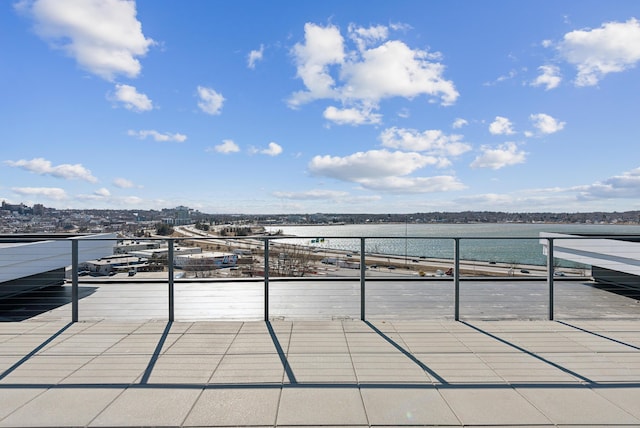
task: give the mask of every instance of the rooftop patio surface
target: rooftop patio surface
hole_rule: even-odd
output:
[[[363,321],[355,320],[297,321],[199,321],[189,322],[96,320],[75,322],[32,320],[0,323],[0,426],[252,426],[448,426],[517,427],[640,426],[640,320],[503,321]]]

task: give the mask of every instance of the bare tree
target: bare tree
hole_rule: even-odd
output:
[[[270,265],[272,270],[274,270],[276,275],[281,276],[297,276],[301,277],[313,271],[314,262],[315,258],[311,250],[307,247],[300,245],[290,244],[278,245],[278,251],[274,251],[275,254],[270,258]]]

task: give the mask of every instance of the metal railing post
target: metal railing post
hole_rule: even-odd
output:
[[[554,242],[553,238],[548,238],[547,253],[547,280],[549,292],[549,312],[548,316],[549,320],[554,320],[554,260],[554,250],[553,248]]]
[[[264,242],[264,321],[267,322],[269,321],[269,260],[269,239],[265,239]]]
[[[78,240],[74,238],[71,242],[72,248],[72,322],[79,322],[79,298],[78,275],[78,263],[79,259],[78,248]]]
[[[365,322],[365,288],[366,274],[365,251],[365,238],[360,238],[360,319]]]
[[[460,262],[460,238],[454,238],[454,265],[453,269],[454,285],[454,317],[455,321],[459,321],[460,315],[460,274],[459,270]]]
[[[168,312],[169,323],[174,321],[174,256],[174,240],[169,238],[168,243]]]

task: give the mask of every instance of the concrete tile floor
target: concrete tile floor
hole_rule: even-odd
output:
[[[144,322],[90,321],[73,323],[33,321],[0,323],[0,426],[200,426],[305,426],[514,426],[640,426],[640,321],[482,321],[474,322],[432,321],[362,322],[358,321],[188,322]]]

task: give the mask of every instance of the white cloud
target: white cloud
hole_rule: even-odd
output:
[[[15,187],[10,189],[15,193],[24,197],[32,197],[52,199],[57,201],[67,199],[67,195],[65,191],[60,188],[42,187]]]
[[[386,40],[389,32],[387,27],[380,25],[368,27],[369,28],[360,27],[350,24],[348,28],[349,36],[357,45],[359,51],[364,51],[369,46],[371,46],[378,42]]]
[[[342,67],[341,74],[344,78],[346,85],[341,91],[341,95],[346,99],[367,100],[374,102],[384,98],[397,97],[413,98],[422,94],[434,97],[439,97],[442,105],[450,105],[454,103],[459,95],[452,82],[443,78],[444,66],[440,63],[430,61],[438,55],[424,51],[411,49],[401,41],[387,41],[381,46],[364,51],[360,60],[346,62]]]
[[[544,65],[537,68],[541,74],[530,84],[533,86],[544,86],[546,91],[558,87],[562,80],[560,75],[560,71],[558,67],[553,65]]]
[[[239,152],[240,150],[239,146],[234,142],[232,140],[226,139],[228,140],[223,140],[223,143],[219,145],[216,145],[213,150],[219,153],[227,154],[232,153]]]
[[[110,196],[112,196],[111,195],[110,191],[106,188],[99,188],[101,189],[97,189],[94,193],[94,195],[102,198],[106,198]]]
[[[259,49],[250,51],[250,52],[247,59],[247,64],[248,68],[253,69],[255,69],[255,66],[257,62],[262,60],[263,59],[264,49],[264,45],[261,44]]]
[[[453,123],[451,128],[458,129],[468,124],[468,121],[462,118],[456,118]]]
[[[113,184],[115,187],[122,188],[133,188],[135,184],[131,181],[123,178],[117,178],[113,180]]]
[[[365,124],[376,124],[381,122],[381,114],[372,113],[371,109],[366,109],[348,108],[340,109],[333,106],[328,106],[323,113],[324,118],[340,125],[347,124],[353,125],[355,126]]]
[[[549,115],[542,113],[537,114],[533,114],[529,117],[533,123],[533,125],[540,133],[545,134],[551,134],[559,131],[563,129],[566,123],[564,122],[560,122],[556,119]]]
[[[467,187],[454,176],[435,176],[431,177],[388,177],[381,179],[363,179],[358,182],[367,189],[386,192],[401,193],[428,193],[443,192],[463,190]]]
[[[489,128],[489,132],[494,135],[510,135],[516,133],[513,129],[513,125],[508,118],[503,117],[499,116],[496,116],[495,120],[490,124]]]
[[[317,99],[326,98],[334,98],[339,95],[333,88],[335,82],[331,76],[328,67],[334,64],[342,64],[345,56],[343,39],[338,28],[334,26],[322,27],[309,22],[304,25],[305,35],[305,44],[296,43],[292,52],[295,58],[297,69],[297,77],[301,78],[308,91],[294,93],[289,102],[292,107]]]
[[[130,130],[126,133],[130,136],[134,136],[140,139],[146,139],[148,136],[159,142],[165,142],[169,141],[178,142],[183,142],[187,140],[187,136],[183,134],[177,133],[172,134],[170,133],[161,133],[157,131],[153,130],[142,130],[138,131]]]
[[[591,185],[579,187],[580,191],[579,198],[584,200],[621,198],[636,199],[640,198],[640,167],[628,172],[625,172],[621,175],[608,178],[601,182],[598,182]]]
[[[417,153],[397,152],[390,152],[386,150],[374,150],[366,152],[359,152],[345,157],[315,156],[309,164],[309,169],[312,174],[360,184],[364,188],[375,191],[399,193],[427,193],[460,190],[466,188],[456,177],[450,176],[418,177],[408,177],[408,175],[423,167],[438,164],[442,161],[436,157],[426,156]]]
[[[34,0],[17,3],[17,9],[26,13],[34,20],[36,33],[55,48],[63,50],[68,55],[74,58],[81,67],[111,82],[117,74],[133,78],[139,75],[141,67],[138,57],[144,56],[154,41],[143,36],[141,23],[136,19],[136,2],[123,0]]]
[[[487,82],[482,85],[486,86],[494,86],[502,82],[513,79],[519,74],[516,70],[510,70],[508,74],[504,75],[501,75],[493,81]]]
[[[426,130],[422,132],[412,129],[406,129],[393,127],[385,130],[380,134],[380,139],[384,147],[395,148],[412,151],[426,152],[430,154],[442,156],[457,156],[471,150],[471,146],[461,141],[463,137],[460,135],[447,135],[439,130]]]
[[[200,100],[198,103],[198,107],[204,112],[211,115],[220,115],[225,99],[221,94],[210,88],[199,86],[197,88],[198,96]]]
[[[563,39],[558,46],[559,52],[566,61],[576,66],[578,71],[575,82],[576,86],[594,86],[609,73],[624,71],[635,66],[640,60],[640,22],[634,17],[625,22],[606,22],[600,28],[583,30],[576,30],[565,34]]]
[[[490,168],[495,170],[503,168],[503,167],[522,163],[526,160],[527,153],[518,149],[517,144],[510,142],[498,146],[497,148],[493,149],[487,146],[481,147],[482,154],[475,159],[471,164],[471,168]]]
[[[418,153],[409,153],[397,151],[391,152],[384,150],[373,150],[366,152],[358,152],[345,157],[332,156],[328,155],[314,157],[309,164],[309,169],[312,174],[334,178],[347,181],[358,182],[363,179],[372,179],[409,174],[416,170],[425,166],[439,164],[439,159],[435,157],[422,155]]]
[[[94,183],[98,181],[92,174],[91,171],[80,164],[61,164],[54,167],[51,162],[43,158],[35,158],[31,160],[5,161],[5,164],[12,167],[18,167],[27,171],[35,173],[39,175],[49,175],[54,177],[72,180],[77,179]]]
[[[148,111],[153,109],[152,101],[144,94],[138,93],[136,88],[134,86],[123,84],[116,84],[115,88],[116,90],[115,94],[109,97],[112,100],[123,103],[126,109],[139,112]]]
[[[274,197],[283,199],[300,200],[332,200],[344,198],[350,195],[348,192],[340,191],[329,190],[319,189],[316,189],[303,192],[285,192],[281,191],[272,193]]]
[[[297,76],[302,80],[306,90],[294,93],[289,100],[289,106],[294,107],[319,99],[327,99],[338,100],[345,104],[345,112],[353,105],[362,105],[370,110],[378,108],[379,101],[386,98],[401,97],[411,99],[420,95],[425,95],[439,100],[444,105],[453,104],[459,95],[452,82],[443,78],[444,66],[437,61],[441,55],[417,49],[413,50],[401,41],[391,40],[377,46],[369,47],[385,40],[387,36],[387,27],[379,26],[364,28],[350,26],[350,35],[357,45],[357,51],[346,51],[345,41],[338,28],[331,25],[324,27],[308,22],[305,26],[305,41],[295,45],[292,51],[297,68]]]
[[[268,148],[261,150],[260,153],[271,156],[276,156],[282,153],[283,149],[280,145],[274,142],[270,142],[268,145]]]

